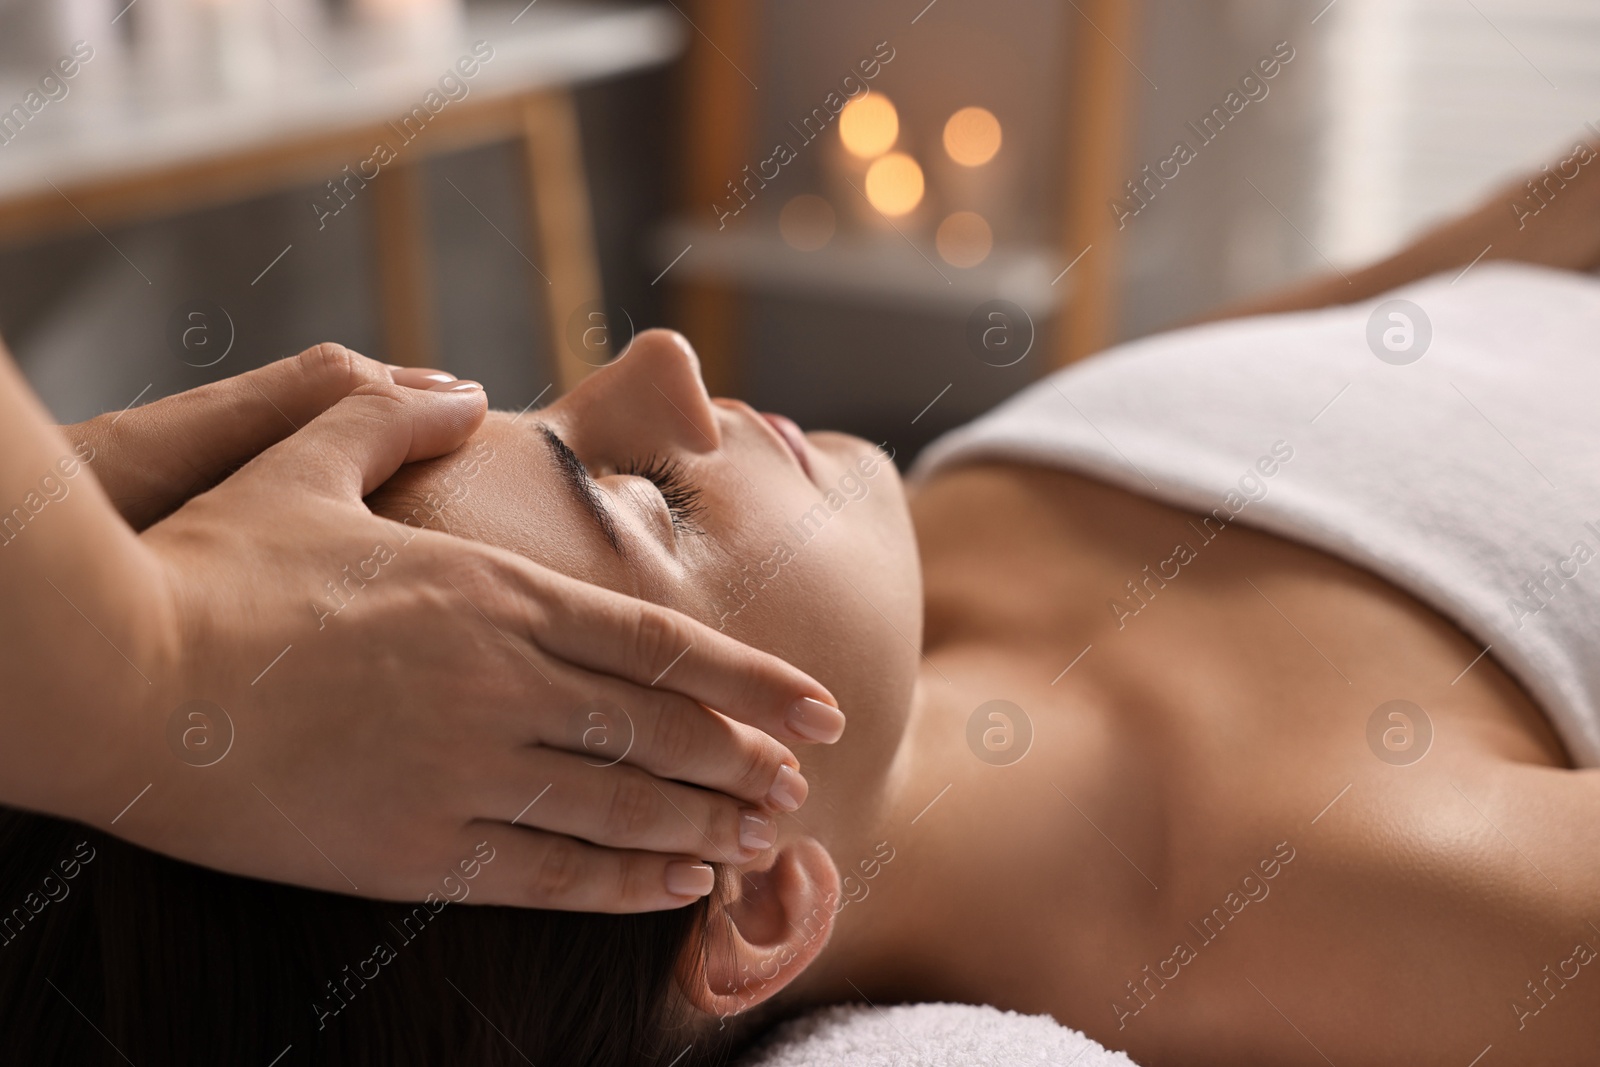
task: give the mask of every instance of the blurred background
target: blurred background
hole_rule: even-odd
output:
[[[901,458],[1066,360],[1178,323],[1220,303],[1380,255],[1509,178],[1567,158],[1578,136],[1600,137],[1600,5],[1569,0],[671,0],[659,4],[444,0],[0,0],[0,333],[60,421],[122,409],[334,339],[387,362],[438,366],[483,381],[500,409],[548,402],[649,325],[681,328],[701,350],[709,384],[815,428],[843,428],[895,446]]]

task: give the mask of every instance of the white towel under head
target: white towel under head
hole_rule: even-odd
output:
[[[959,462],[1000,458],[1071,469],[1170,504],[1239,521],[1319,548],[1370,570],[1451,618],[1512,673],[1545,710],[1578,766],[1600,766],[1600,283],[1589,276],[1522,265],[1483,263],[1459,278],[1435,277],[1359,305],[1218,323],[1134,342],[1042,379],[991,413],[931,444],[912,472],[921,479]],[[1379,358],[1383,330],[1406,325],[1381,314],[1370,345],[1369,320],[1391,299],[1409,299],[1431,322],[1431,341],[1419,360],[1402,366]]]
[[[1052,1067],[1138,1067],[1122,1053],[1110,1051],[1077,1031],[1061,1026],[1048,1016],[1031,1016],[964,1004],[927,1003],[884,1007],[840,1005],[815,1012],[777,1028],[740,1066],[745,1067],[1014,1067],[1045,1065]]]

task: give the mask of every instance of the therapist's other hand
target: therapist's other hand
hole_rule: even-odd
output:
[[[709,861],[750,862],[771,842],[772,813],[796,807],[806,792],[793,754],[769,733],[800,740],[783,723],[797,700],[833,701],[825,689],[795,669],[676,613],[567,578],[500,550],[373,516],[361,499],[404,463],[450,453],[478,426],[486,406],[482,391],[424,392],[379,383],[365,386],[140,536],[159,576],[163,659],[118,798],[155,781],[110,829],[160,852],[237,873],[390,900],[471,899],[475,902],[612,912],[678,907],[711,890]],[[588,715],[596,700],[630,709],[626,723]],[[459,483],[471,492],[471,447],[460,452]],[[611,748],[591,744],[596,725],[612,733]],[[620,765],[600,770],[618,747],[627,751]]]
[[[145,529],[265,450],[293,433],[361,386],[393,383],[416,389],[447,387],[456,377],[434,369],[393,367],[365,357],[339,344],[325,343],[260,368],[132,408],[59,428],[72,444],[92,446],[94,475],[124,518],[136,531]]]

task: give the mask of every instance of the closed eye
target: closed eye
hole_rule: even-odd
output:
[[[696,520],[704,511],[701,491],[690,482],[681,465],[676,461],[651,455],[642,460],[629,460],[619,468],[618,474],[643,478],[653,483],[667,505],[674,530],[679,532],[700,534],[704,532]]]

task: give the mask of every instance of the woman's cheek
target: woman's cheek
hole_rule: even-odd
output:
[[[693,562],[679,594],[695,606],[682,609],[714,628],[743,640],[757,642],[761,634],[770,634],[769,617],[782,613],[781,605],[792,603],[799,589],[795,567],[808,553],[787,517],[794,503],[770,499],[758,503],[749,493],[719,508],[707,508],[714,515],[706,522],[707,534],[691,546]]]

